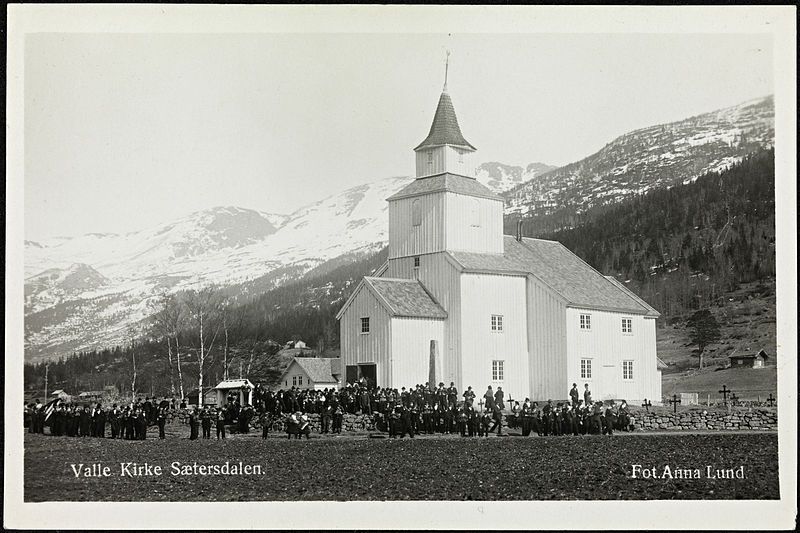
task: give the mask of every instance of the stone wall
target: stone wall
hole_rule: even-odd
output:
[[[662,407],[652,407],[649,412],[642,409],[631,410],[631,420],[635,430],[640,431],[685,430],[777,430],[777,408],[737,408],[725,409],[705,408],[684,408],[675,413],[671,409]],[[375,431],[374,421],[371,416],[345,414],[343,417],[342,432],[362,432]],[[313,433],[319,433],[321,429],[321,414],[308,414]],[[273,431],[284,431],[283,420],[279,418],[272,426]],[[508,426],[504,416],[503,427]],[[258,426],[256,418],[254,422]]]
[[[777,430],[777,408],[753,408],[711,409],[696,408],[681,410],[674,414],[671,409],[663,408],[652,408],[649,412],[641,409],[631,413],[632,422],[636,430],[650,431],[665,430]]]

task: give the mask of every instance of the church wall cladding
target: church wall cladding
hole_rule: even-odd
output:
[[[441,347],[443,375],[442,380],[447,386],[451,382],[455,382],[458,387],[462,385],[458,380],[460,373],[460,326],[461,322],[460,303],[460,274],[447,258],[445,253],[421,254],[418,278],[448,314],[448,318],[444,325],[444,339]],[[384,277],[414,279],[413,257],[389,259],[389,266]]]
[[[655,319],[639,315],[570,307],[566,311],[568,358],[568,373],[566,387],[576,382],[582,395],[584,383],[589,383],[593,400],[617,399],[638,405],[646,398],[654,404],[661,403],[661,391],[660,374],[657,368],[655,334]],[[583,358],[591,359],[591,379],[581,378],[581,362]],[[632,379],[623,379],[623,360],[632,362]],[[580,315],[589,315],[591,327],[587,329],[580,328]],[[623,332],[622,319],[631,319],[631,333]]]
[[[390,383],[391,323],[390,316],[371,291],[363,285],[347,310],[341,317],[340,327],[342,370],[342,382],[346,381],[346,366],[361,363],[377,363],[376,373],[379,384]],[[361,317],[370,317],[370,332],[365,334],[361,333]]]
[[[461,389],[471,385],[480,397],[490,383],[495,391],[501,385],[506,398],[522,399],[529,394],[529,364],[527,340],[527,321],[525,277],[488,274],[473,274],[463,273],[461,277],[461,302],[465,312],[461,319],[463,332]],[[502,361],[503,371],[502,380],[494,380],[493,361]],[[502,331],[492,331],[492,315],[502,315]]]
[[[476,198],[471,196],[456,194],[447,194],[445,217],[446,223],[446,242],[448,250],[457,250],[484,253],[503,253],[503,202]]]
[[[429,378],[430,360],[430,340],[436,340],[438,347],[439,355],[438,369],[441,373],[441,350],[444,334],[444,320],[406,317],[392,317],[392,354],[391,383],[393,388],[410,387],[427,382]]]
[[[445,204],[444,193],[433,194],[403,198],[389,202],[389,257],[393,258],[442,251],[445,247],[444,223],[445,215]],[[418,213],[420,225],[415,225],[414,213]]]
[[[568,380],[567,373],[567,353],[566,306],[565,301],[530,274],[526,281],[529,315],[528,342],[530,357],[529,397],[532,401],[545,402],[549,399],[567,399],[569,390],[566,386]]]

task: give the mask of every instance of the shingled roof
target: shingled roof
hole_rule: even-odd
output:
[[[424,141],[413,150],[417,151],[423,148],[445,145],[455,146],[469,149],[475,151],[475,147],[465,140],[460,129],[452,102],[449,95],[446,91],[441,94],[432,124],[428,135]]]
[[[388,198],[387,201],[395,200],[408,197],[443,191],[452,192],[470,196],[493,199],[502,201],[502,198],[497,195],[474,178],[448,173],[442,173],[434,175],[416,179]]]
[[[424,288],[419,281],[412,279],[404,279],[365,277],[364,282],[372,289],[392,316],[423,318],[431,318],[442,319],[447,317],[447,313],[441,307]]]
[[[337,383],[337,380],[333,374],[339,374],[340,363],[338,358],[324,358],[296,357],[293,362],[297,363],[309,377],[313,383]]]
[[[557,241],[525,238],[520,242],[511,236],[504,236],[504,254],[485,254],[461,252],[449,252],[452,258],[466,271],[530,274],[537,278],[561,296],[570,306],[621,311],[650,316],[659,316],[658,312],[616,280],[605,277]]]

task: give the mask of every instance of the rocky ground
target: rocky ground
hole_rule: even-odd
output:
[[[412,439],[370,438],[367,432],[333,437],[314,434],[310,440],[289,440],[277,433],[264,441],[257,434],[233,435],[223,441],[187,440],[185,427],[174,423],[166,440],[129,441],[25,435],[25,501],[275,501],[298,500],[455,500],[778,499],[777,435],[773,432],[742,432],[618,433],[612,436],[519,437],[462,438],[457,436],[425,436]],[[231,475],[171,475],[174,461],[184,466],[251,465],[261,468],[261,474]],[[162,467],[161,475],[123,476],[121,463]],[[109,477],[76,477],[74,467],[80,471],[96,463],[109,468]],[[743,478],[720,478],[720,473],[741,471]],[[659,476],[645,478],[644,469]],[[634,465],[641,465],[634,478]]]

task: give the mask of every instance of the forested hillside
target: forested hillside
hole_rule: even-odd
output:
[[[764,150],[721,172],[707,174],[690,183],[648,193],[610,208],[589,210],[576,227],[550,233],[538,231],[536,218],[528,227],[524,218],[523,231],[526,235],[558,240],[604,274],[616,276],[667,317],[707,306],[726,291],[734,290],[739,283],[772,278],[775,274],[775,223],[774,150]],[[516,218],[506,220],[506,233],[514,232]]]

